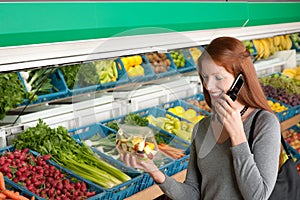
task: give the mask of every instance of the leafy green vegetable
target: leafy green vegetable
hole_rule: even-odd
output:
[[[101,186],[108,188],[119,184],[122,182],[127,181],[131,179],[128,175],[122,172],[116,168],[98,158],[98,156],[87,146],[83,143],[82,145],[78,144],[73,138],[69,136],[67,129],[61,126],[55,129],[52,129],[41,120],[40,119],[36,127],[31,127],[27,129],[22,133],[18,135],[18,138],[13,141],[13,145],[18,149],[29,148],[38,152],[43,155],[50,154],[52,159],[57,163],[71,170],[75,173],[81,175],[82,177],[92,181]]]
[[[0,100],[0,119],[3,119],[8,111],[12,109],[17,107],[17,105],[21,103],[27,98],[30,96],[30,93],[25,92],[24,88],[21,81],[16,73],[6,73],[4,74],[0,74],[0,91],[1,95]]]
[[[130,125],[145,126],[149,125],[148,124],[148,120],[146,118],[142,117],[137,114],[133,113],[129,113],[129,114],[125,116],[124,123]]]
[[[106,122],[106,126],[110,128],[115,130],[116,131],[120,130],[119,129],[118,123],[115,121],[111,121],[107,123]]]
[[[72,65],[61,67],[60,69],[62,72],[66,82],[67,86],[71,89],[90,86],[93,85],[97,85],[100,83],[100,79],[95,67],[95,64],[92,62],[88,62],[90,63],[87,63]]]
[[[51,68],[48,69],[38,69],[30,71],[29,72],[28,84],[30,84],[31,88],[31,92],[39,95],[40,94],[47,94],[52,93],[52,89],[57,92],[59,91],[53,84],[52,86],[50,75],[55,72],[55,69]]]
[[[167,136],[167,135],[160,132],[159,132],[154,135],[156,136],[154,136],[157,143],[158,144],[162,144],[160,143],[164,144],[167,144],[170,139],[171,136]],[[167,137],[169,138],[166,138]]]
[[[79,70],[81,65],[79,64],[75,64],[77,65],[72,65],[61,67],[60,69],[63,75],[65,80],[68,87],[68,88],[73,89],[74,87],[77,76]]]

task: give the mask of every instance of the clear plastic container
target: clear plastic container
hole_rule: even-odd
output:
[[[129,153],[135,156],[140,160],[146,160],[150,159],[150,160],[154,159],[155,154],[158,152],[158,148],[154,135],[153,130],[148,127],[143,127],[130,125],[126,125],[122,124],[123,125],[119,125],[119,130],[116,136],[116,142],[117,148],[120,153],[123,152]]]

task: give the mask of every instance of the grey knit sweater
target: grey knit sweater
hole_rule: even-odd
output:
[[[230,138],[221,144],[217,143],[209,127],[210,122],[210,118],[204,119],[197,124],[194,129],[195,138],[191,145],[190,159],[185,182],[181,183],[170,177],[166,177],[165,182],[159,185],[166,195],[175,200],[196,200],[200,199],[205,200],[238,200],[236,199],[255,200],[268,199],[272,191],[276,181],[278,169],[280,148],[280,125],[275,115],[265,111],[260,113],[255,126],[253,146],[252,145],[253,155],[251,152],[247,141],[232,148]],[[251,124],[254,116],[258,110],[255,110],[244,122],[244,129],[248,139]]]

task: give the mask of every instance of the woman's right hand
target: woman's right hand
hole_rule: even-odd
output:
[[[121,161],[123,161],[127,166],[135,168],[140,169],[146,172],[152,172],[157,171],[159,170],[155,164],[154,164],[153,160],[149,159],[145,160],[139,160],[136,155],[124,152],[123,150],[121,153],[120,151],[120,157]]]
[[[124,152],[120,152],[120,158],[126,165],[134,168],[141,169],[146,172],[148,172],[153,179],[156,183],[162,183],[164,182],[166,178],[165,174],[160,171],[151,159],[145,160],[140,160],[134,155]]]

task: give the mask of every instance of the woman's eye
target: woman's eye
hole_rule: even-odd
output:
[[[216,76],[217,81],[218,80],[222,80],[224,78],[220,76]]]

